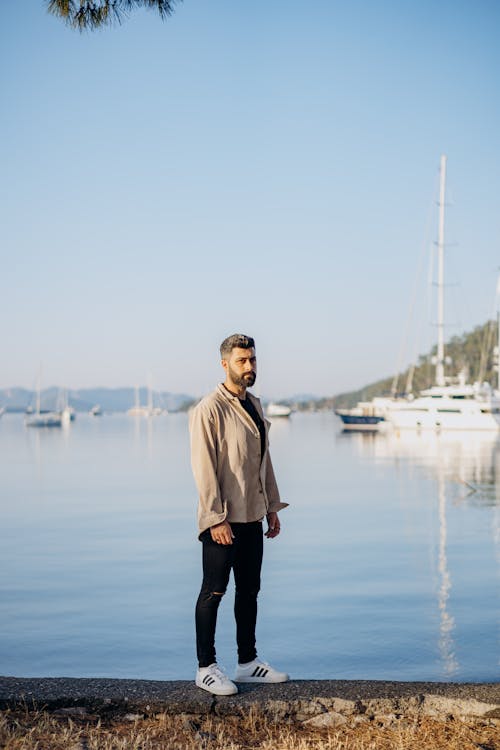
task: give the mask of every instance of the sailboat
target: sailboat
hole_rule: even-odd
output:
[[[55,411],[42,411],[41,408],[41,369],[40,369],[37,381],[36,396],[36,402],[35,411],[27,411],[25,418],[25,425],[28,427],[61,427],[63,422],[62,413]]]
[[[153,390],[151,385],[149,382],[148,389],[148,395],[147,404],[143,406],[140,402],[139,386],[135,386],[135,401],[134,406],[127,410],[127,415],[132,416],[148,417],[159,416],[168,413],[167,410],[160,407],[155,407],[153,404]]]
[[[500,398],[488,383],[467,383],[465,373],[461,373],[456,383],[451,383],[452,379],[445,376],[444,331],[444,216],[447,158],[442,154],[440,162],[440,173],[437,292],[438,298],[437,349],[435,383],[431,388],[421,391],[420,396],[412,400],[395,401],[388,406],[386,418],[395,429],[470,430],[500,430]]]

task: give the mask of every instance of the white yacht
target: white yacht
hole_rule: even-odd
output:
[[[423,391],[413,400],[396,401],[388,405],[386,418],[395,429],[472,430],[500,430],[500,394],[494,391],[488,383],[467,384],[463,373],[458,379],[458,383],[453,383],[451,378],[445,376],[444,333],[444,217],[446,170],[446,155],[441,157],[440,172],[439,221],[438,246],[438,274],[437,287],[438,299],[437,348],[435,386]]]
[[[434,386],[421,392],[418,398],[390,405],[386,417],[395,429],[465,430],[479,430],[496,431],[500,430],[500,400],[487,383],[473,385],[464,382],[454,385]]]
[[[266,408],[266,417],[279,417],[286,418],[290,416],[293,410],[288,406],[284,404],[274,402],[270,402]]]

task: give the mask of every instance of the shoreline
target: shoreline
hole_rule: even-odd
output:
[[[447,719],[451,717],[489,719],[500,726],[500,683],[464,683],[337,680],[296,680],[274,685],[242,684],[238,694],[231,696],[214,696],[196,687],[192,681],[164,681],[94,678],[22,678],[0,676],[0,709],[14,709],[43,710],[69,716],[73,715],[83,717],[88,713],[106,717],[127,717],[144,718],[160,714],[209,715],[245,717],[252,707],[271,720],[299,722],[313,726],[330,726],[361,716],[368,718],[391,717],[395,720],[404,716],[429,717]]]

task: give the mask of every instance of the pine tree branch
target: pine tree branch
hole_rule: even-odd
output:
[[[175,4],[179,0],[46,0],[48,12],[60,18],[69,26],[80,31],[93,30],[116,23],[121,24],[131,11],[141,7],[157,11],[161,19],[164,20],[173,13]]]

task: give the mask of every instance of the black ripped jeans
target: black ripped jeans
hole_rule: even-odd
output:
[[[238,663],[246,663],[256,658],[255,635],[257,612],[257,598],[260,587],[260,576],[263,552],[263,536],[262,523],[259,521],[247,523],[230,523],[235,538],[232,545],[223,545],[213,542],[209,528],[200,535],[203,546],[203,582],[196,606],[196,629],[198,662],[200,667],[206,667],[216,661],[215,635],[218,607],[227,587],[231,569],[233,569],[235,584],[235,595],[234,610],[237,631]]]

